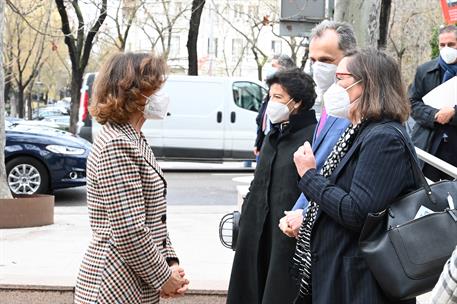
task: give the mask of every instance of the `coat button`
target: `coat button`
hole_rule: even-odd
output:
[[[166,248],[167,242],[167,241],[165,238],[162,243],[163,248]]]
[[[315,262],[317,262],[319,259],[317,255],[313,255],[312,257],[312,261]]]
[[[166,214],[163,214],[161,217],[161,219],[162,223],[166,223]]]

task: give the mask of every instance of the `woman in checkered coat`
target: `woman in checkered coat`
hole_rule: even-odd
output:
[[[187,290],[188,281],[184,277],[184,272],[178,265],[178,261],[168,236],[166,224],[166,181],[150,147],[140,130],[146,119],[161,119],[166,115],[167,99],[154,95],[165,82],[166,64],[162,59],[149,54],[119,53],[110,58],[101,69],[94,84],[95,96],[90,109],[91,113],[103,126],[94,142],[87,164],[87,197],[90,221],[93,234],[89,247],[83,259],[77,280],[75,295],[75,303],[158,303],[160,295],[164,297],[180,295]]]

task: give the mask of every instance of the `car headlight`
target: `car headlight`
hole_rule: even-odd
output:
[[[81,148],[76,148],[67,146],[55,145],[49,145],[45,147],[48,151],[59,154],[72,155],[81,155],[85,153],[85,150]]]

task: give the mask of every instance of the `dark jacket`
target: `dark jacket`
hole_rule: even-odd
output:
[[[274,125],[265,139],[261,152],[261,157],[256,169],[248,194],[242,206],[239,235],[232,270],[227,300],[227,304],[278,304],[291,303],[298,289],[295,283],[289,276],[289,264],[295,249],[295,239],[285,236],[278,227],[279,219],[284,216],[284,211],[291,209],[300,194],[297,183],[299,177],[293,162],[293,154],[304,141],[311,141],[316,123],[315,112],[311,110],[291,116],[289,124],[281,127]]]
[[[358,136],[329,179],[322,176],[314,169],[307,171],[299,182],[299,187],[309,199],[317,202],[320,206],[312,232],[311,242],[312,262],[312,304],[336,303],[341,304],[381,304],[394,303],[385,297],[370,271],[359,250],[358,243],[361,230],[368,213],[382,211],[396,198],[418,187],[414,181],[410,158],[403,141],[395,129],[386,126],[376,127],[380,123],[368,123]],[[399,128],[403,128],[399,123],[385,122]],[[415,299],[411,301],[398,303],[415,303]]]
[[[422,99],[426,94],[441,84],[443,76],[442,75],[441,69],[438,63],[438,59],[434,59],[419,66],[417,69],[414,81],[409,90],[409,98],[411,103],[412,109],[411,115],[417,123],[413,126],[412,137],[413,143],[418,147],[434,155],[437,149],[437,144],[432,147],[433,139],[438,131],[439,133],[442,125],[435,123],[435,115],[439,110],[427,105],[425,105]],[[457,127],[457,116],[456,114],[449,124]]]
[[[262,127],[265,114],[269,99],[269,92],[266,97],[264,99],[259,109],[258,114],[256,117],[257,130],[257,134],[254,146],[255,147],[260,151],[261,148],[265,137],[265,133]],[[267,121],[266,123],[268,124],[271,122]]]

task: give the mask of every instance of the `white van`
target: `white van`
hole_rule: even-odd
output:
[[[255,158],[252,151],[256,135],[256,124],[255,120],[258,110],[267,91],[260,81],[237,78],[196,76],[184,76],[170,75],[167,80],[162,90],[171,97],[167,117],[163,120],[147,120],[142,130],[153,149],[156,157],[163,159],[198,160],[220,161],[225,160],[246,160]],[[88,127],[84,124],[84,120],[80,119],[79,134],[83,137],[90,139],[90,135],[95,134],[100,126],[92,119],[91,133],[87,131]],[[87,122],[87,107],[88,101],[81,103],[80,118],[85,117]]]

